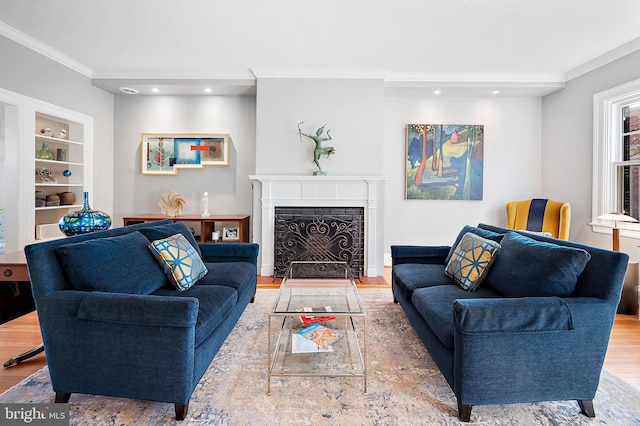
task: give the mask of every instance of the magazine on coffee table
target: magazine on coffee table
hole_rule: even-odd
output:
[[[316,323],[309,326],[299,331],[299,334],[310,340],[323,347],[329,347],[333,343],[344,336],[340,333],[320,324]]]
[[[333,352],[333,346],[323,347],[310,340],[299,334],[294,333],[291,335],[292,339],[292,353],[306,353],[329,352]]]

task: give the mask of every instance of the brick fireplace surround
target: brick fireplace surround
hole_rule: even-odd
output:
[[[383,234],[382,189],[385,178],[381,176],[300,176],[255,175],[249,176],[254,182],[254,199],[260,202],[254,208],[254,217],[253,221],[254,241],[260,243],[260,276],[273,276],[275,271],[275,207],[362,207],[364,211],[364,246],[363,267],[364,275],[368,277],[382,276],[384,272]]]

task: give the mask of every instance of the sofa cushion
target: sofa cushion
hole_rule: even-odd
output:
[[[174,222],[172,223],[141,228],[139,231],[151,242],[160,239],[166,238],[177,233],[181,233],[194,248],[201,258],[202,254],[198,244],[188,227],[182,222]]]
[[[452,281],[444,272],[445,265],[439,264],[418,264],[409,263],[396,265],[392,268],[392,279],[396,288],[406,300],[410,300],[415,289],[434,286],[445,285],[453,285]]]
[[[166,238],[153,241],[148,247],[153,254],[158,263],[162,266],[170,281],[177,289],[182,291],[187,289],[192,286],[208,272],[207,269],[195,249],[186,239],[183,235],[179,233]]]
[[[208,337],[222,322],[230,313],[236,305],[238,298],[238,294],[236,290],[230,287],[222,286],[206,286],[196,285],[184,291],[179,291],[171,286],[166,286],[155,291],[152,295],[167,296],[192,297],[198,299],[199,305],[195,330],[195,345],[196,347]]]
[[[460,299],[468,299],[501,297],[497,292],[487,287],[480,287],[474,292],[468,292],[455,285],[449,285],[445,286],[441,286],[416,289],[413,293],[411,301],[414,306],[440,341],[448,348],[453,350],[454,340],[454,318],[453,311],[454,301]]]
[[[501,242],[501,250],[485,280],[485,284],[502,294],[511,297],[523,297],[550,296],[567,297],[574,291],[579,276],[584,269],[591,256],[588,252],[582,249],[564,246],[532,239],[514,232],[508,232]]]
[[[167,284],[167,277],[159,266],[147,247],[149,241],[139,231],[112,237],[98,238],[70,244],[63,245],[55,249],[55,253],[67,276],[71,286],[77,290],[135,294],[148,294]]]
[[[228,286],[236,289],[240,293],[244,292],[247,288],[254,289],[256,284],[256,266],[247,262],[228,262],[214,263],[206,262],[205,264],[210,272],[204,278],[200,280],[199,285],[215,285]]]
[[[455,249],[464,235],[468,232],[472,232],[477,235],[484,238],[500,243],[503,236],[503,234],[498,233],[488,230],[470,226],[466,224],[462,229],[456,238],[455,242],[451,247],[449,252],[445,260],[445,264],[447,264],[452,256]]]
[[[452,256],[445,268],[445,274],[463,289],[469,291],[475,291],[477,287],[481,284],[489,271],[500,248],[500,245],[494,241],[483,238],[471,232],[467,232],[462,238],[456,247]]]

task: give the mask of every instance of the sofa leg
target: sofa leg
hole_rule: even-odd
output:
[[[472,407],[471,405],[463,405],[458,402],[458,414],[461,421],[465,422],[469,422],[470,420],[471,415]]]
[[[55,397],[55,403],[68,403],[69,399],[70,399],[71,393],[60,392],[56,392]]]
[[[180,421],[184,420],[188,411],[189,400],[184,404],[180,404],[176,403],[175,405],[176,421]]]
[[[254,303],[255,301],[255,295],[251,298],[250,303]]]
[[[592,417],[591,418],[595,417],[595,413],[594,409],[593,402],[592,400],[577,400],[579,406],[581,410],[581,413],[588,417]]]

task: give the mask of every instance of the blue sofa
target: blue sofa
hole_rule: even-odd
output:
[[[592,400],[595,396],[628,262],[626,254],[484,224],[475,227],[465,226],[453,246],[392,246],[392,289],[395,301],[399,303],[457,398],[458,414],[461,420],[470,421],[472,406],[479,405],[520,403],[559,400],[577,400],[582,413],[590,417],[595,416]],[[483,281],[475,291],[465,291],[445,273],[446,260],[466,231],[497,242],[501,245]],[[574,260],[562,256],[578,254],[583,260],[581,265],[574,264]],[[565,288],[556,286],[560,281],[574,283]]]
[[[219,349],[247,306],[254,298],[256,290],[258,245],[246,243],[198,244],[183,223],[164,220],[33,244],[24,248],[56,403],[67,402],[71,393],[104,395],[174,403],[177,420],[185,419],[191,394]],[[187,290],[181,291],[170,283],[166,273],[148,248],[149,242],[180,233],[198,254],[209,272]]]

